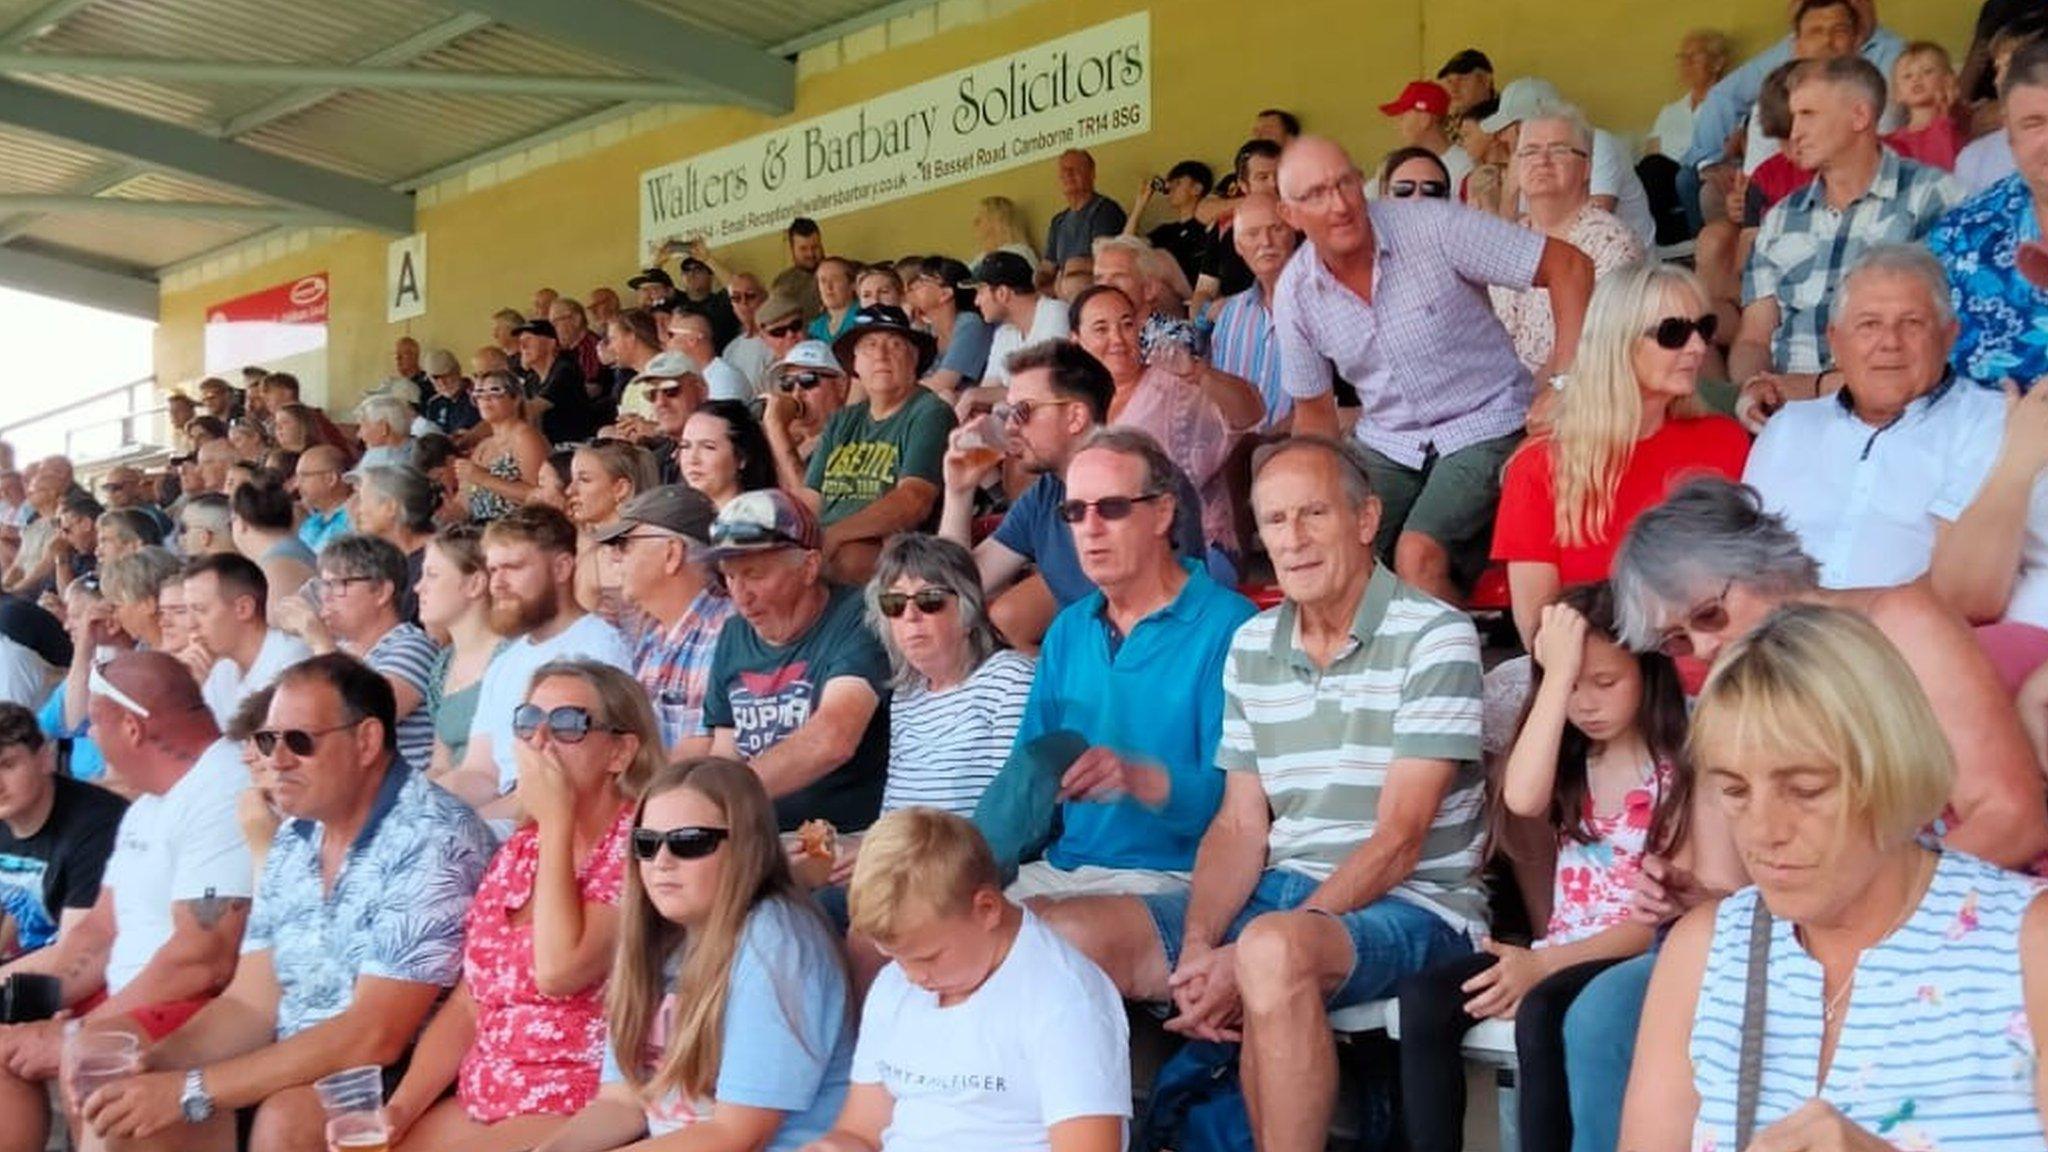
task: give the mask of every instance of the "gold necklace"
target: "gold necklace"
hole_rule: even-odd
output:
[[[1899,916],[1888,930],[1872,944],[1880,943],[1901,929],[1916,909],[1921,898],[1922,884],[1931,879],[1932,868],[1924,864],[1917,866],[1913,882],[1909,884],[1907,898]],[[1838,991],[1823,1004],[1824,1030],[1835,1025],[1853,988],[1857,976],[1853,965],[1850,974]],[[1931,854],[1926,859],[1933,861],[1939,859]],[[1861,950],[1857,956],[1860,963]]]

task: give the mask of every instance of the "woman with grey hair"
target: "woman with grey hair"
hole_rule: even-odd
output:
[[[1667,502],[1639,516],[1616,557],[1613,574],[1620,628],[1630,646],[1714,663],[1724,648],[1755,630],[1771,612],[1786,604],[1803,603],[1846,609],[1867,618],[1894,643],[1916,674],[1957,757],[1958,777],[1944,829],[1947,844],[2008,867],[2027,867],[2048,852],[2048,801],[2044,801],[2044,781],[2009,694],[1963,622],[1919,582],[1886,588],[1824,589],[1818,586],[1818,569],[1782,518],[1765,510],[1756,489],[1718,479],[1700,479],[1681,487]]]
[[[1032,659],[1006,648],[988,617],[981,582],[971,553],[956,542],[908,532],[892,538],[879,555],[876,572],[866,589],[867,616],[890,656],[896,682],[890,705],[890,760],[881,811],[914,806],[932,807],[968,816],[1009,755],[1034,675]]]
[[[377,537],[394,545],[407,559],[407,581],[402,593],[402,617],[417,624],[416,588],[422,572],[426,546],[436,531],[435,517],[443,494],[433,480],[411,464],[365,466],[356,471],[356,487],[349,511],[349,519],[357,533]]]

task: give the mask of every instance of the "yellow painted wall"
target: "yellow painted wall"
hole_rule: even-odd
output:
[[[1685,29],[1709,22],[1735,35],[1741,55],[1770,43],[1783,25],[1785,0],[1726,0],[1709,20],[1698,7],[1630,0],[1174,0],[1153,6],[1152,133],[1097,148],[1101,188],[1126,203],[1144,175],[1191,155],[1225,167],[1257,108],[1275,103],[1296,110],[1311,130],[1338,136],[1367,164],[1395,141],[1375,106],[1467,45],[1487,50],[1503,77],[1546,74],[1605,127],[1640,136],[1660,105],[1677,95],[1672,77],[1675,46]],[[487,338],[491,311],[508,306],[526,310],[533,289],[544,284],[579,298],[599,283],[621,286],[635,265],[639,172],[759,132],[766,121],[751,112],[721,111],[639,136],[419,212],[418,225],[428,238],[428,313],[400,325],[384,321],[386,236],[353,235],[193,289],[163,294],[156,357],[157,376],[168,383],[194,379],[202,367],[202,320],[206,306],[323,269],[333,278],[327,396],[309,399],[345,405],[388,374],[391,343],[402,333],[466,354]],[[800,83],[796,117],[806,117],[1145,7],[1129,0],[1036,0],[1000,18],[954,30],[808,77]],[[1038,229],[1059,204],[1050,165],[1024,168],[823,221],[829,250],[859,258],[892,258],[910,251],[973,251],[968,223],[978,198],[1000,192],[1021,202]],[[1961,54],[1975,6],[1960,0],[1881,0],[1883,22],[1907,38],[1935,38]],[[785,263],[777,237],[738,244],[726,255],[735,265],[771,274]]]

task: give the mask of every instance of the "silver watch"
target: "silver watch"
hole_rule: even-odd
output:
[[[205,1088],[201,1069],[191,1069],[186,1073],[180,1098],[180,1107],[184,1120],[190,1124],[200,1124],[211,1118],[215,1110],[214,1100]]]

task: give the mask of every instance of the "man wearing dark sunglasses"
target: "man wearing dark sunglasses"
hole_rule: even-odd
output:
[[[150,1050],[150,1068],[95,1094],[84,1117],[103,1137],[125,1140],[168,1130],[176,1147],[232,1147],[238,1109],[254,1109],[255,1144],[318,1148],[325,1116],[305,1104],[312,1081],[356,1065],[400,1063],[435,1006],[460,976],[465,916],[494,846],[490,832],[471,810],[396,757],[391,689],[384,678],[348,656],[332,654],[305,661],[281,678],[263,726],[253,736],[261,776],[286,821],[269,852],[242,954],[225,992]]]
[[[728,502],[711,526],[709,561],[719,565],[738,617],[720,631],[704,696],[703,723],[713,733],[708,743],[685,741],[676,754],[679,759],[704,753],[741,759],[754,768],[775,800],[779,825],[787,832],[809,819],[824,819],[843,832],[863,830],[877,815],[887,768],[887,705],[891,670],[880,641],[865,624],[861,591],[825,582],[821,554],[822,536],[808,507],[780,489],[748,491]]]
[[[1060,787],[1062,829],[1041,860],[1024,864],[1011,891],[1013,898],[1185,890],[1197,843],[1213,817],[1223,784],[1214,761],[1222,714],[1223,664],[1233,633],[1255,610],[1243,597],[1211,580],[1199,558],[1182,559],[1173,548],[1175,468],[1158,444],[1142,431],[1114,427],[1095,430],[1071,459],[1059,518],[1070,526],[1082,570],[1100,591],[1062,610],[1046,634],[1030,701],[1017,738],[1020,749],[1051,732],[1075,732],[1090,746],[1063,771]]]
[[[896,532],[919,529],[932,519],[938,501],[942,458],[955,418],[952,408],[917,383],[935,359],[936,343],[930,334],[914,328],[901,308],[880,304],[858,310],[852,327],[836,341],[833,352],[860,382],[867,398],[832,415],[807,462],[801,460],[790,432],[789,406],[780,390],[771,400],[766,429],[781,486],[808,504],[824,528],[823,548],[829,574],[838,582],[861,585],[871,576],[882,542]]]
[[[765,402],[762,419],[765,430],[780,421],[786,422],[786,432],[798,460],[806,465],[817,448],[818,440],[830,418],[844,407],[849,389],[846,371],[827,343],[814,340],[796,340],[769,370],[764,383]],[[799,466],[794,475],[801,477],[806,468]]]
[[[706,496],[684,485],[672,483],[638,494],[623,504],[614,523],[596,533],[597,543],[609,548],[616,560],[622,598],[638,612],[638,631],[628,636],[633,652],[632,672],[649,694],[666,748],[673,753],[683,739],[709,735],[701,716],[713,649],[732,610],[731,599],[713,586],[701,553],[708,547],[715,510]]]
[[[1363,407],[1353,434],[1369,450],[1374,488],[1383,502],[1379,547],[1405,581],[1453,603],[1485,567],[1502,466],[1520,441],[1536,388],[1491,309],[1484,287],[1549,289],[1557,336],[1546,382],[1574,357],[1593,281],[1591,260],[1567,244],[1447,202],[1427,199],[1367,205],[1362,174],[1342,147],[1327,139],[1303,137],[1283,157],[1280,176],[1283,215],[1306,236],[1314,251],[1290,261],[1275,290],[1275,313],[1286,384],[1295,401],[1295,433],[1333,436],[1340,433],[1333,379],[1340,375],[1356,387]]]
[[[221,741],[191,679],[164,653],[126,653],[92,670],[88,709],[102,753],[123,782],[145,797],[120,816],[90,909],[66,909],[51,946],[7,967],[9,974],[56,976],[59,1000],[95,1027],[126,1018],[154,1039],[173,1029],[218,990],[233,971],[251,905],[253,878],[247,848],[233,817],[235,800],[250,779],[234,746]],[[0,1130],[11,1147],[40,1146],[13,1143],[48,1131],[45,1084],[58,1076],[64,1044],[62,1022],[47,1021],[6,1027],[7,1067],[0,1070]],[[85,1012],[78,1003],[103,987],[108,996]]]
[[[674,468],[673,451],[690,416],[707,400],[708,387],[696,361],[681,352],[665,351],[646,362],[637,376],[627,384],[618,420],[601,431],[601,435],[636,441],[647,447],[663,465],[665,477]]]

